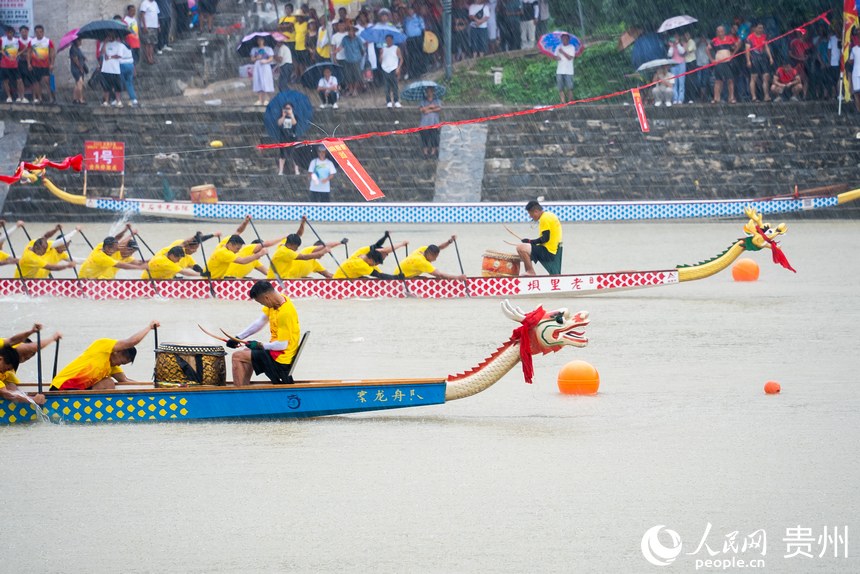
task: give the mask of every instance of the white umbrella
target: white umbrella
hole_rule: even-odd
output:
[[[696,23],[697,19],[687,15],[680,15],[668,19],[663,22],[657,31],[660,33],[682,27],[691,24]]]
[[[637,68],[637,71],[640,72],[650,69],[657,68],[663,66],[674,66],[678,64],[672,60],[668,59],[656,59],[644,63]]]

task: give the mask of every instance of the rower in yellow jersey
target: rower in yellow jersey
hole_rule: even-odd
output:
[[[0,350],[4,347],[13,347],[17,350],[21,364],[34,356],[37,350],[37,344],[31,341],[30,337],[38,331],[42,331],[42,325],[37,323],[30,330],[5,338],[0,338]],[[62,338],[62,334],[56,331],[53,335],[41,338],[41,349],[45,349],[46,347]]]
[[[156,255],[149,260],[146,268],[141,275],[141,279],[154,279],[158,280],[173,279],[176,275],[180,274],[192,277],[200,277],[201,273],[195,270],[191,267],[182,267],[187,260],[182,246],[175,246],[167,251],[165,255]]]
[[[0,347],[0,399],[4,399],[18,403],[22,403],[29,402],[29,399],[18,391],[18,386],[20,382],[16,375],[16,371],[20,363],[20,359],[18,351],[10,346]],[[44,405],[46,401],[45,396],[40,393],[34,396],[32,400],[39,405]]]
[[[253,285],[249,292],[249,297],[263,306],[262,315],[236,337],[243,340],[259,331],[268,325],[270,334],[270,342],[247,341],[244,349],[234,352],[231,358],[234,386],[246,386],[250,381],[252,369],[255,374],[264,373],[275,384],[289,384],[293,382],[290,372],[300,341],[300,325],[296,309],[289,297],[275,290],[268,280],[260,280]],[[239,344],[232,340],[227,343],[228,347],[237,348]]]
[[[120,253],[119,243],[114,236],[107,236],[100,245],[95,248],[81,266],[79,273],[79,277],[83,279],[110,279],[115,277],[117,270],[122,269],[137,270],[146,268],[146,264],[142,262],[137,263],[133,262],[125,262],[115,256]],[[126,249],[130,247],[126,242]]]
[[[375,249],[370,249],[367,253],[355,257],[351,257],[344,261],[333,275],[332,279],[355,279],[365,277],[371,277],[379,279],[402,279],[403,275],[392,275],[379,271],[379,267],[382,263],[384,258],[381,252]]]
[[[257,261],[268,253],[267,249],[261,244],[255,244],[251,254],[247,256],[239,256],[239,252],[245,243],[241,236],[233,234],[229,237],[224,245],[220,245],[213,253],[210,257],[207,263],[207,269],[211,279],[221,279],[227,276],[227,271],[232,263],[243,265]]]
[[[75,261],[70,261],[62,263],[56,262],[49,262],[55,258],[47,254],[49,246],[47,241],[44,237],[40,237],[33,241],[32,245],[27,247],[22,255],[18,264],[20,271],[17,268],[14,276],[17,278],[21,277],[26,278],[47,278],[51,271],[58,271],[70,268],[75,266]]]
[[[3,251],[3,249],[7,241],[11,241],[10,237],[18,228],[22,228],[24,226],[24,222],[19,220],[18,222],[9,229],[8,228],[4,234],[0,235],[0,265],[13,265],[19,262],[18,258],[13,258],[10,254]],[[0,220],[5,228],[6,221],[4,220]]]
[[[300,253],[297,251],[301,244],[301,237],[295,233],[287,236],[283,245],[279,246],[272,257],[272,267],[267,276],[270,280],[277,277],[284,278],[291,277],[293,273],[291,268],[298,262],[317,260],[330,252],[332,248],[345,243],[345,239],[338,242],[332,242],[315,247],[309,252],[304,252]]]
[[[331,280],[332,275],[320,262],[319,258],[312,258],[310,259],[297,259],[292,262],[285,274],[281,274],[281,279],[300,279],[308,277],[315,273]],[[313,253],[319,249],[325,247],[325,243],[318,239],[314,244],[299,251],[299,255],[308,255]]]
[[[563,249],[562,244],[562,231],[561,224],[557,216],[544,210],[538,201],[529,201],[526,206],[526,210],[532,219],[539,222],[540,237],[536,239],[522,239],[522,244],[517,246],[517,251],[523,262],[525,268],[524,275],[536,275],[533,262],[540,262],[550,275],[561,275],[561,269]]]
[[[456,240],[456,236],[453,236],[437,246],[433,244],[420,247],[400,262],[397,273],[402,273],[405,278],[409,278],[416,277],[425,273],[441,279],[465,280],[466,276],[462,274],[448,274],[440,271],[435,268],[432,263],[436,261],[441,251],[449,246]]]

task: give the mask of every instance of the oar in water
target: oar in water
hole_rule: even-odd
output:
[[[204,262],[204,273],[209,287],[210,293],[213,298],[217,299],[218,297],[215,291],[208,268],[208,262],[205,251],[204,242],[202,238],[202,234],[198,231],[195,236],[198,241],[200,246],[201,252]]]
[[[411,297],[413,295],[409,288],[408,284],[403,273],[403,271],[400,267],[399,259],[398,258],[394,246],[393,241],[389,233],[386,231],[392,254],[394,256],[396,265],[398,270],[400,271],[401,279],[403,283],[406,294]]]
[[[21,283],[23,287],[25,293],[29,296],[30,292],[19,263],[16,260],[16,266]],[[2,225],[2,229],[7,239],[7,243],[10,249],[13,258],[17,259],[15,252],[14,247],[9,239],[9,235],[4,222],[0,222],[0,225]],[[24,229],[23,225],[21,228]]]
[[[305,221],[309,227],[316,237],[318,241],[322,242],[325,246],[325,243],[320,236],[316,231],[310,221],[305,218]],[[340,263],[331,251],[327,254],[329,254],[336,264],[339,270],[343,273]],[[341,242],[347,251],[347,258],[348,256],[348,250],[346,244],[348,240],[345,238],[341,240]]]
[[[40,330],[36,330],[36,341],[37,347],[36,351],[37,355],[37,384],[38,392],[40,395],[43,391],[42,370],[41,343],[41,337]]]
[[[456,238],[452,236],[452,241],[455,247],[455,250],[458,261],[459,266],[461,270],[461,274],[465,275],[464,269],[461,258]],[[470,297],[471,296],[469,291],[468,280],[466,279],[463,281],[466,294]]]
[[[268,261],[271,269],[276,278],[281,289],[285,289],[284,285],[283,280],[274,265],[271,257],[267,251],[266,256]],[[261,237],[257,229],[253,220],[249,216],[248,220],[254,232],[257,239],[261,243],[261,248],[265,249],[265,247],[262,247],[263,242]]]
[[[59,224],[60,232],[65,248],[66,252],[69,257],[69,261],[73,263],[72,268],[75,276],[79,283],[80,288],[82,288],[82,285],[80,285],[80,278],[77,271],[76,267],[74,264],[74,259],[69,249],[69,245],[62,227]]]
[[[147,265],[145,269],[147,275],[154,290],[156,295],[160,297],[160,292],[156,283]],[[135,241],[137,251],[142,262],[145,260],[140,247]]]

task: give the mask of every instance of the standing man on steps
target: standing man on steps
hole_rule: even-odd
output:
[[[143,44],[145,61],[150,65],[155,65],[154,54],[155,47],[158,42],[159,22],[158,18],[160,10],[155,0],[143,0],[140,5],[141,40]]]

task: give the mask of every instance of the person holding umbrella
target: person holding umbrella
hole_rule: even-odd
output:
[[[117,36],[113,33],[109,33],[106,38],[106,42],[103,51],[103,60],[101,66],[101,70],[104,88],[102,106],[108,106],[123,107],[120,97],[121,87],[121,64],[123,44],[117,40]]]
[[[570,44],[570,34],[561,34],[561,44],[555,49],[555,58],[558,62],[557,67],[557,87],[559,91],[560,101],[563,104],[569,101],[573,101],[574,75],[574,59],[576,55],[576,47]],[[565,97],[566,91],[569,96]]]
[[[297,137],[296,132],[297,123],[292,104],[288,102],[282,109],[281,115],[277,122],[278,127],[282,130],[282,134],[278,141],[281,143],[287,143],[296,141]],[[293,165],[295,175],[299,175],[299,168],[293,156],[293,147],[283,147],[279,149],[279,170],[278,175],[284,175],[284,168],[288,158]]]
[[[258,94],[258,99],[255,105],[267,105],[269,101],[265,94],[270,93],[274,93],[274,84],[271,64],[274,60],[274,52],[271,47],[266,45],[265,38],[261,36],[257,36],[257,46],[251,52],[251,60],[254,65],[253,74],[253,91]]]

